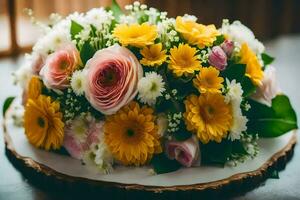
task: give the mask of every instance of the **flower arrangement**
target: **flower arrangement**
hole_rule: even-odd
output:
[[[114,0],[110,8],[96,8],[84,13],[74,13],[63,19],[57,14],[50,15],[51,23],[46,25],[33,20],[45,33],[34,46],[31,54],[26,55],[26,62],[15,74],[15,81],[24,88],[23,98],[24,110],[23,124],[28,141],[34,146],[48,151],[65,149],[69,155],[88,165],[96,167],[100,172],[111,173],[115,165],[136,166],[151,165],[156,173],[164,173],[174,171],[182,167],[191,167],[209,164],[235,165],[257,155],[259,151],[257,141],[258,137],[275,137],[297,128],[296,116],[287,96],[281,93],[276,84],[275,69],[271,64],[274,59],[266,53],[263,44],[256,39],[252,31],[238,21],[231,23],[226,19],[218,30],[214,25],[198,24],[196,16],[186,15],[170,19],[166,13],[136,2],[125,7],[124,13]]]

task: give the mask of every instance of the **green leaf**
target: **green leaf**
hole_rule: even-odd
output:
[[[182,125],[179,130],[173,134],[176,139],[176,140],[180,141],[184,141],[188,139],[192,136],[192,133],[188,131],[184,128],[183,127]]]
[[[155,172],[158,174],[160,174],[172,172],[178,170],[181,166],[176,160],[172,160],[168,159],[164,152],[160,154],[154,155],[154,156],[151,161],[151,163]]]
[[[112,0],[112,4],[110,8],[110,9],[113,13],[113,14],[117,21],[119,20],[121,14],[122,16],[123,12],[119,5],[116,1],[117,0]]]
[[[83,63],[83,65],[85,65],[87,61],[91,58],[92,58],[96,51],[89,43],[90,42],[85,42],[82,47],[80,51],[80,56]]]
[[[243,143],[239,140],[234,140],[232,143],[232,153],[241,155],[245,155],[249,153],[245,150]]]
[[[226,68],[227,69],[221,72],[221,76],[230,80],[230,81],[235,79],[237,82],[241,82],[245,74],[246,70],[246,65],[244,64],[232,64],[234,65],[230,65]]]
[[[225,38],[224,35],[219,35],[215,38],[217,39],[215,40],[213,45],[216,46],[220,45],[224,42]]]
[[[3,109],[3,117],[4,117],[6,112],[15,98],[16,97],[11,97],[13,96],[6,98],[5,102],[4,100]]]
[[[246,76],[244,76],[241,82],[241,84],[243,91],[243,96],[246,97],[250,96],[252,94],[256,91],[256,87],[252,82],[250,78]]]
[[[272,57],[269,55],[265,53],[262,53],[261,55],[262,61],[263,59],[264,66],[271,64],[274,60],[274,57]]]
[[[277,95],[272,101],[272,105],[273,106],[269,107],[253,100],[248,101],[251,106],[251,108],[246,114],[249,120],[247,125],[248,127],[248,132],[254,134],[258,133],[260,137],[276,137],[281,135],[289,131],[297,128],[297,117],[295,112],[291,105],[288,97],[284,95]]]
[[[71,30],[70,28],[71,39],[74,40],[76,35],[82,31],[83,30],[83,26],[82,26],[76,22],[72,20],[71,21]]]
[[[221,143],[214,142],[210,142],[207,144],[201,146],[201,155],[202,163],[207,164],[215,164],[224,166],[225,163],[232,153],[232,142],[223,139]]]

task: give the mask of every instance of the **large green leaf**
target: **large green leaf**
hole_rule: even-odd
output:
[[[3,113],[3,117],[4,117],[6,112],[15,98],[16,97],[11,97],[13,96],[6,98],[6,100],[4,102],[3,107],[3,111],[2,109]]]
[[[155,172],[158,174],[160,174],[172,172],[178,170],[181,166],[176,160],[172,160],[168,159],[164,152],[160,154],[154,155],[154,156],[151,161],[151,163]]]
[[[83,63],[85,65],[87,61],[91,58],[92,58],[96,51],[90,44],[89,42],[85,42],[82,47],[80,51],[80,56]]]
[[[74,40],[76,35],[82,31],[83,30],[83,26],[82,26],[76,22],[72,20],[71,23],[71,27],[70,32],[72,40]]]
[[[289,131],[297,128],[297,117],[295,112],[291,105],[289,100],[287,96],[283,95],[277,95],[272,101],[272,105],[273,106],[269,107],[253,100],[249,100],[251,108],[246,114],[249,120],[248,125],[247,123],[248,128],[248,132],[254,134],[258,133],[260,137],[276,137],[281,135]]]
[[[245,74],[246,70],[246,65],[244,64],[231,64],[233,65],[228,65],[226,69],[227,70],[225,70],[221,72],[221,76],[223,76],[225,78],[229,79],[230,81],[235,79],[237,82],[241,82]]]
[[[232,152],[232,143],[228,140],[222,140],[222,143],[212,142],[207,143],[209,144],[201,145],[201,159],[203,164],[214,164],[224,166],[227,160],[230,156]]]
[[[112,4],[110,8],[110,9],[113,13],[114,16],[117,21],[119,20],[121,14],[123,14],[123,12],[119,5],[116,1],[117,0],[112,0]]]

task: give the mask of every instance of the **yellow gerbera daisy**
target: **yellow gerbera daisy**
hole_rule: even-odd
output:
[[[146,23],[140,24],[142,25],[136,24],[129,25],[125,24],[121,24],[116,27],[113,32],[113,36],[117,38],[122,45],[127,46],[129,45],[137,47],[144,47],[144,46],[153,44],[157,36],[157,29],[155,25],[150,25]]]
[[[41,95],[36,99],[28,99],[25,109],[24,119],[24,123],[25,133],[30,143],[37,147],[46,149],[47,150],[52,149],[56,149],[60,148],[63,142],[64,132],[64,124],[62,121],[62,115],[60,111],[59,113],[60,105],[58,102],[52,102],[51,98],[43,95]]]
[[[27,96],[28,94],[27,98],[30,99],[36,99],[40,96],[42,89],[42,85],[41,81],[38,76],[33,76],[29,82],[27,90]]]
[[[196,55],[197,51],[196,48],[191,47],[187,44],[179,44],[178,49],[177,47],[173,47],[170,51],[170,56],[169,69],[171,69],[175,75],[179,77],[179,76],[192,74],[196,71],[199,71],[201,68],[201,64]]]
[[[180,16],[176,18],[176,20],[175,29],[182,34],[182,37],[187,40],[189,44],[196,45],[200,46],[199,47],[199,48],[203,48],[206,46],[211,46],[216,39],[217,36],[221,34],[219,32],[214,25],[207,25],[199,24],[193,21],[184,19]]]
[[[224,102],[224,97],[219,93],[206,93],[199,96],[191,95],[184,101],[186,110],[184,116],[185,122],[188,130],[196,133],[201,142],[205,144],[211,141],[221,142],[222,138],[225,138],[231,125],[232,121],[231,107]]]
[[[144,47],[140,52],[143,57],[140,61],[141,64],[147,66],[158,66],[162,64],[162,63],[166,61],[167,57],[166,52],[166,50],[162,50],[162,44],[160,43],[156,44],[154,44],[148,47]]]
[[[134,102],[129,103],[131,104],[125,106],[121,109],[114,115],[107,116],[104,126],[104,132],[105,142],[115,158],[123,164],[126,165],[133,165],[137,166],[142,165],[151,160],[153,154],[163,152],[160,144],[157,125],[155,123],[155,118],[153,114],[153,109],[145,106],[141,108],[138,103]]]
[[[193,79],[193,83],[200,93],[204,93],[208,92],[213,93],[218,93],[222,92],[219,90],[223,87],[222,82],[223,84],[224,80],[222,77],[219,77],[219,70],[211,66],[209,67],[204,67],[201,69],[199,74]]]
[[[263,78],[263,71],[260,63],[256,55],[255,54],[249,47],[246,43],[243,43],[241,47],[240,53],[239,53],[241,58],[240,62],[243,64],[246,64],[246,76],[247,76],[252,80],[253,84],[258,85],[260,85]]]

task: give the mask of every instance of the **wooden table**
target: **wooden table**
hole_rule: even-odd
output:
[[[300,36],[286,36],[267,42],[267,49],[270,54],[276,57],[274,64],[277,69],[279,82],[281,88],[290,98],[296,110],[298,116],[300,116]],[[5,149],[2,134],[0,137],[0,200],[16,200],[20,199],[25,200],[35,199],[37,200],[56,199],[68,199],[69,194],[58,194],[48,192],[30,184],[12,165],[5,156]],[[286,169],[279,174],[280,179],[269,179],[260,187],[247,193],[242,197],[236,197],[235,199],[245,200],[249,199],[270,199],[274,200],[279,199],[300,199],[300,192],[299,188],[300,184],[300,145],[297,145],[295,149],[295,154],[291,161],[287,165]],[[0,97],[1,107],[5,98],[10,95],[16,95],[20,93],[20,88],[12,85],[12,80],[10,75],[22,62],[22,58],[9,58],[0,60]],[[3,120],[1,115],[0,120]]]

